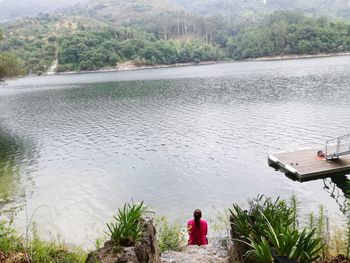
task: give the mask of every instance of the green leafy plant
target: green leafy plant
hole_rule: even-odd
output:
[[[316,228],[309,231],[305,228],[300,232],[296,229],[294,229],[290,226],[285,226],[281,224],[277,226],[273,227],[266,217],[262,213],[262,217],[265,218],[268,229],[266,233],[270,242],[280,256],[285,256],[291,259],[299,260],[301,262],[312,262],[319,257],[318,254],[323,247],[323,245],[320,238],[316,237]]]
[[[273,256],[271,251],[271,247],[269,243],[265,237],[260,237],[260,240],[256,241],[252,240],[249,240],[250,242],[251,243],[245,242],[249,247],[250,245],[251,249],[247,251],[246,256],[252,256],[258,260],[258,262],[267,263],[273,262]]]
[[[318,236],[316,227],[310,230],[306,228],[300,231],[297,227],[297,208],[298,202],[294,196],[291,200],[289,207],[286,201],[278,198],[274,201],[269,198],[265,198],[261,195],[256,198],[249,201],[250,210],[243,210],[235,203],[231,212],[231,223],[232,237],[236,240],[235,245],[240,255],[242,260],[253,262],[272,262],[272,250],[279,256],[296,260],[299,262],[312,262],[319,257],[320,252],[324,249],[322,238]]]
[[[142,223],[141,219],[144,214],[148,212],[146,207],[143,202],[140,203],[124,204],[123,208],[118,210],[118,215],[114,217],[115,221],[107,225],[111,239],[114,241],[117,246],[133,246],[140,238],[142,234]]]
[[[167,250],[178,251],[182,251],[180,250],[184,247],[185,241],[185,233],[184,231],[179,224],[175,222],[173,223],[169,223],[168,219],[166,217],[162,217],[157,220],[156,226],[157,230],[157,232],[158,244],[161,251],[162,252]]]

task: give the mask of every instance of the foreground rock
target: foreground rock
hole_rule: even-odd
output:
[[[104,263],[160,263],[159,252],[156,236],[156,231],[154,226],[152,220],[143,220],[143,227],[142,225],[143,234],[139,242],[138,242],[132,247],[126,247],[116,248],[112,241],[107,241],[103,247],[97,250],[90,253],[87,258],[86,263],[97,263],[95,262]]]
[[[217,239],[210,243],[206,246],[187,246],[184,250],[180,252],[170,251],[163,252],[161,256],[161,262],[164,263],[179,263],[177,262],[184,263],[225,263],[230,262],[229,247],[227,243]]]

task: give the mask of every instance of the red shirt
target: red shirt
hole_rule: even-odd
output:
[[[207,245],[208,243],[207,238],[206,238],[208,226],[207,227],[207,222],[204,220],[200,220],[200,225],[199,229],[196,225],[196,222],[193,220],[189,220],[187,224],[188,231],[189,235],[188,245],[199,245],[197,246],[203,245]]]

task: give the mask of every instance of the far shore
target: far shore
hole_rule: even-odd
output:
[[[63,75],[80,74],[94,73],[109,72],[119,72],[139,70],[152,69],[170,68],[191,66],[204,65],[210,65],[224,63],[250,62],[269,61],[289,60],[298,59],[323,58],[327,57],[350,56],[350,52],[343,52],[339,53],[322,53],[310,55],[293,55],[271,56],[255,58],[251,58],[239,60],[229,60],[211,61],[207,61],[196,63],[192,62],[188,63],[163,64],[150,66],[144,65],[139,66],[134,64],[130,61],[118,64],[118,66],[113,68],[112,67],[95,70],[87,71],[72,71],[56,72],[52,71],[44,73],[42,76]],[[18,76],[15,77],[0,79],[0,84],[5,81],[22,77],[26,76]],[[36,74],[25,75],[28,76],[36,76]]]
[[[271,56],[255,58],[251,58],[240,60],[228,60],[212,61],[208,61],[197,63],[183,63],[169,64],[165,65],[163,64],[150,66],[144,65],[139,66],[134,64],[130,61],[125,62],[120,64],[114,68],[103,68],[98,70],[84,71],[75,71],[57,72],[48,75],[63,75],[68,74],[87,73],[110,72],[118,72],[138,70],[151,69],[169,68],[178,67],[192,66],[201,65],[208,65],[224,63],[244,62],[263,61],[291,60],[296,59],[321,58],[327,57],[350,56],[350,52],[343,52],[339,53],[322,53],[310,55],[293,55]]]
[[[225,61],[208,61],[197,63],[192,62],[190,63],[182,63],[168,64],[152,65],[154,66],[140,65],[142,66],[135,65],[129,61],[128,62],[122,63],[117,66],[118,67],[112,68],[104,68],[96,70],[86,71],[73,71],[57,72],[49,74],[42,74],[45,75],[65,75],[81,73],[89,73],[110,72],[115,72],[132,71],[136,70],[155,69],[165,68],[182,67],[188,66],[203,65],[208,65],[222,63],[227,62]]]
[[[239,61],[265,61],[284,60],[298,59],[315,58],[331,57],[344,56],[350,56],[350,52],[341,52],[339,53],[321,53],[310,55],[311,54],[299,55],[287,55],[275,56],[271,56],[255,58],[250,58],[242,60]]]

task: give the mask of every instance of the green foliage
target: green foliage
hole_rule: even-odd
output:
[[[201,61],[218,60],[223,56],[219,49],[210,45],[206,44],[202,41],[198,40],[184,41],[177,41],[155,40],[146,36],[143,38],[131,38],[124,40],[117,38],[109,31],[94,33],[86,32],[63,36],[59,41],[60,50],[58,55],[60,67],[59,71],[64,71],[65,69],[74,70],[93,70],[108,66],[113,67],[120,62],[133,60],[136,65],[146,65],[169,64],[193,62],[198,63]]]
[[[0,53],[0,78],[11,77],[19,75],[23,75],[25,72],[23,68],[22,67],[21,63],[17,57],[14,53],[6,52],[2,52],[4,53]]]
[[[279,11],[265,17],[256,23],[243,30],[240,30],[237,35],[228,40],[228,51],[234,59],[238,59],[253,58],[265,56],[287,55],[294,54],[312,54],[325,53],[344,52],[350,50],[350,35],[348,34],[349,22],[341,21],[331,21],[326,18],[311,18],[296,12]]]
[[[273,262],[273,258],[271,250],[271,247],[269,243],[266,239],[265,237],[261,236],[259,241],[252,240],[248,240],[251,242],[246,244],[251,247],[251,251],[250,249],[246,254],[248,256],[253,256],[259,262],[264,262],[268,263]]]
[[[184,247],[185,241],[185,234],[183,230],[179,224],[177,223],[169,223],[167,218],[165,217],[160,217],[162,218],[158,219],[156,224],[157,232],[158,244],[161,251],[161,252],[169,250],[175,251],[179,251]]]
[[[33,239],[29,242],[27,246],[23,246],[26,242],[24,238],[17,233],[14,229],[12,225],[12,220],[8,223],[4,221],[0,221],[0,251],[5,257],[5,259],[13,256],[18,255],[18,257],[23,259],[23,262],[31,262],[44,263],[48,262],[73,263],[81,263],[85,262],[87,254],[83,250],[76,248],[72,250],[68,248],[65,244],[59,241],[45,242],[41,240],[36,232],[35,227],[33,230]],[[12,262],[11,260],[8,262]]]
[[[315,229],[317,237],[321,240],[322,246],[322,257],[326,257],[330,255],[330,239],[329,225],[328,221],[327,212],[324,206],[320,205],[318,210],[318,214],[317,216],[312,212],[308,214],[308,220],[307,227],[310,229]],[[341,242],[341,239],[337,241]]]
[[[25,72],[20,62],[15,54],[10,52],[0,52],[0,79],[7,77],[12,77],[18,75],[23,75]],[[3,32],[1,28],[0,29],[0,41],[3,40]]]
[[[21,238],[19,238],[15,231],[12,227],[12,221],[8,222],[4,221],[0,221],[0,251],[8,255],[12,252],[16,252],[23,251],[23,247]]]
[[[305,228],[300,231],[297,227],[297,219],[298,201],[294,195],[291,199],[289,207],[286,201],[278,198],[274,201],[259,195],[258,197],[248,202],[250,207],[249,211],[244,211],[235,203],[231,212],[232,237],[237,240],[236,247],[241,256],[244,256],[254,262],[272,262],[272,250],[279,256],[282,256],[302,262],[312,262],[319,257],[320,252],[323,248],[322,240],[316,233],[316,227],[310,230]]]
[[[296,223],[294,216],[294,208],[289,206],[285,200],[278,198],[274,201],[270,198],[265,198],[262,194],[256,198],[248,201],[250,207],[250,211],[249,216],[254,220],[257,233],[263,234],[267,230],[266,219],[273,225],[284,227],[294,226]],[[264,216],[260,216],[262,212]]]
[[[142,216],[149,211],[147,211],[147,206],[145,206],[143,202],[138,204],[134,203],[130,204],[124,204],[123,208],[118,210],[118,215],[114,217],[115,221],[107,225],[111,239],[113,240],[116,246],[126,246],[126,247],[134,245],[140,238],[142,234]]]
[[[58,72],[66,71],[97,70],[103,68],[115,68],[117,64],[130,61],[139,66],[164,64],[168,65],[178,63],[198,63],[202,61],[214,61],[226,59],[243,59],[267,56],[300,55],[343,52],[350,51],[350,23],[345,20],[332,20],[322,17],[311,17],[295,11],[278,11],[269,14],[259,12],[254,8],[247,13],[245,5],[235,0],[226,2],[224,12],[240,4],[245,6],[242,10],[235,10],[241,15],[227,18],[221,16],[207,17],[192,14],[178,9],[171,5],[167,6],[171,11],[162,13],[159,9],[164,3],[158,5],[142,3],[137,0],[133,4],[126,1],[118,2],[118,8],[113,4],[107,6],[103,3],[94,5],[88,17],[84,17],[86,10],[71,10],[71,13],[83,15],[71,17],[67,16],[41,15],[35,18],[28,18],[6,24],[5,33],[5,39],[0,45],[0,52],[14,52],[22,61],[27,73],[46,72],[56,59],[58,59]],[[130,14],[125,14],[120,11],[127,6],[126,10],[135,14],[137,18],[130,20]],[[123,18],[130,21],[122,26],[114,22]],[[215,9],[219,7],[218,2],[213,0],[209,5]],[[255,0],[253,6],[262,5],[262,1]],[[278,4],[274,1],[268,4],[285,5],[278,0]],[[113,12],[109,12],[110,7]]]
[[[309,231],[305,228],[300,232],[296,229],[287,226],[279,225],[273,227],[266,217],[262,212],[262,217],[264,217],[266,221],[268,228],[266,232],[268,239],[271,243],[273,248],[275,248],[278,255],[287,257],[291,259],[299,260],[301,262],[312,262],[318,258],[318,254],[323,247],[321,244],[321,238],[316,237],[316,228]]]
[[[32,262],[60,262],[74,263],[85,262],[86,258],[86,253],[79,249],[77,249],[73,252],[69,251],[67,246],[65,244],[58,242],[59,243],[53,242],[48,243],[40,240],[38,236],[34,236],[34,238],[30,244],[30,251],[29,255]]]

